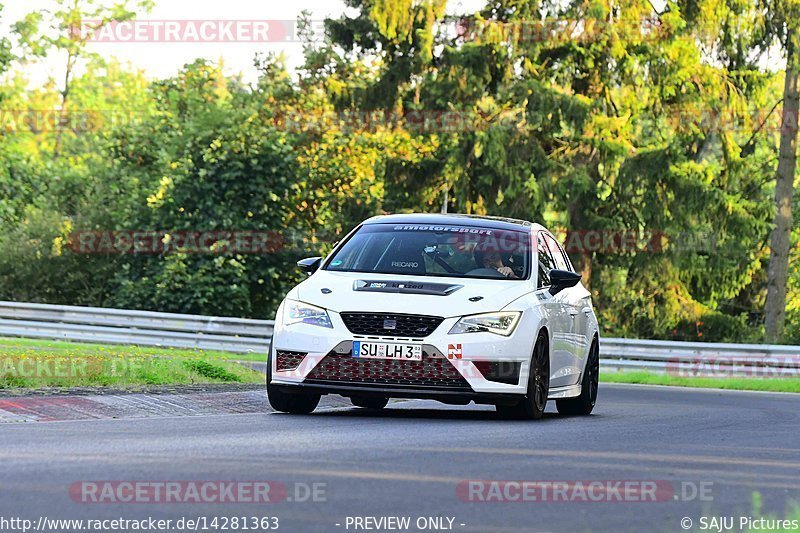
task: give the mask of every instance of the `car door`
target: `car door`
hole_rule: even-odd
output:
[[[569,318],[569,332],[566,339],[575,358],[575,366],[579,369],[583,368],[583,360],[588,352],[588,327],[591,311],[590,294],[580,282],[573,287],[567,288],[560,292],[558,300],[563,306]],[[575,271],[565,251],[551,234],[545,233],[544,238],[553,257],[557,268],[562,270]]]
[[[576,331],[579,335],[578,340],[580,344],[578,355],[581,358],[588,356],[589,345],[592,339],[592,319],[593,311],[591,299],[591,292],[585,288],[584,284],[580,283],[571,288],[570,299],[579,312],[576,316]],[[570,271],[576,272],[565,249],[559,245],[563,256]]]
[[[535,237],[538,269],[536,295],[543,307],[547,316],[552,339],[551,354],[550,387],[555,388],[575,383],[571,371],[575,361],[573,350],[568,340],[571,328],[571,320],[559,294],[554,296],[550,292],[550,282],[549,271],[557,267],[554,258],[544,238],[544,233],[540,230]]]

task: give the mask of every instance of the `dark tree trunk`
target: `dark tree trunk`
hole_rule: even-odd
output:
[[[776,212],[774,219],[774,227],[771,237],[771,246],[765,315],[765,334],[767,342],[780,342],[783,333],[788,277],[788,264],[791,245],[792,213],[792,204],[796,163],[798,116],[798,82],[800,78],[800,62],[798,58],[800,35],[799,27],[791,27],[787,40],[787,60],[779,154],[775,193]]]
[[[587,290],[591,290],[592,264],[592,251],[580,246],[578,251],[572,253],[572,259],[576,259],[573,265],[578,273],[582,275],[581,281]],[[586,229],[585,218],[583,215],[583,210],[581,205],[577,201],[573,201],[568,208],[570,231],[580,231],[582,236]]]

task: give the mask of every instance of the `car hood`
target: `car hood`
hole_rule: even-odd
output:
[[[525,280],[483,279],[419,276],[403,276],[383,274],[319,271],[290,291],[288,297],[325,308],[336,312],[351,311],[404,313],[451,317],[499,310],[533,289],[531,283]]]

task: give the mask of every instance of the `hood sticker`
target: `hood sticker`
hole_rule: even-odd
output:
[[[361,280],[355,280],[353,288],[354,291],[360,291],[389,293],[420,294],[446,296],[462,288],[464,285],[442,283],[393,281]]]

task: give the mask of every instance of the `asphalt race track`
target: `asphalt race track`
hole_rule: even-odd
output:
[[[1,459],[0,516],[36,519],[98,518],[275,516],[283,531],[357,531],[347,517],[409,516],[413,532],[419,517],[450,517],[454,531],[486,532],[491,531],[682,531],[681,518],[689,517],[697,527],[700,516],[748,516],[754,491],[761,493],[765,512],[783,516],[788,502],[800,500],[800,395],[696,390],[602,384],[596,413],[589,418],[565,418],[556,414],[551,401],[548,417],[538,422],[503,421],[487,406],[451,407],[424,401],[395,402],[378,414],[328,401],[312,416],[273,414],[264,400],[255,413],[0,423]],[[271,503],[86,503],[69,495],[75,482],[102,481],[279,481],[287,486],[289,500]],[[466,480],[522,480],[537,481],[648,480],[673,487],[675,493],[656,501],[618,502],[555,501],[495,502],[467,501],[458,489]],[[317,483],[317,501],[309,501],[307,488]],[[691,493],[700,486],[710,491],[710,498]]]

